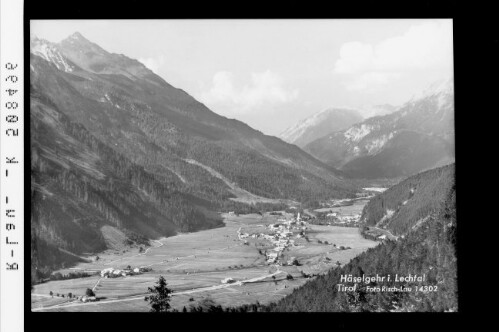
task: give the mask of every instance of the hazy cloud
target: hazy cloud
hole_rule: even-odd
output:
[[[358,91],[362,90],[368,92],[374,92],[378,91],[402,75],[400,73],[380,72],[369,72],[358,75],[353,79],[346,81],[344,84],[347,90],[352,91]]]
[[[145,66],[151,70],[156,74],[160,73],[159,72],[160,67],[164,65],[166,61],[164,55],[159,55],[161,56],[144,58],[139,58],[138,61],[145,65]]]
[[[348,90],[369,90],[373,91],[393,81],[406,73],[433,68],[444,68],[452,66],[452,25],[450,21],[436,23],[432,22],[414,26],[402,35],[386,39],[374,45],[360,42],[350,42],[343,44],[340,50],[340,58],[335,62],[334,73],[344,75],[344,84]]]
[[[201,92],[200,99],[207,104],[214,107],[231,108],[229,113],[244,113],[259,107],[285,103],[295,100],[298,95],[298,91],[285,89],[282,78],[277,74],[269,70],[259,73],[251,73],[249,82],[240,86],[236,85],[234,74],[228,71],[219,71],[213,77],[211,86],[208,90]]]

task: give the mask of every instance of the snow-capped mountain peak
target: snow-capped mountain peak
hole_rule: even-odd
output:
[[[420,92],[415,94],[411,99],[412,102],[416,100],[421,99],[432,96],[441,95],[454,94],[454,80],[451,76],[450,78],[443,79],[436,81],[427,87],[427,88]]]
[[[399,107],[400,106],[396,106],[389,104],[381,104],[375,105],[368,104],[364,105],[361,105],[359,108],[361,113],[364,117],[365,119],[370,118],[376,116],[381,116],[385,115],[390,114],[397,111]]]
[[[329,113],[334,110],[338,111],[339,109],[333,108],[329,108],[322,111],[320,111],[294,125],[294,126],[288,128],[279,135],[284,139],[292,139],[296,136],[301,135],[308,128],[317,124],[324,120],[324,117]],[[357,110],[353,110],[351,111],[357,112]]]
[[[60,70],[67,72],[72,72],[74,69],[74,67],[68,63],[68,62],[58,49],[56,45],[46,40],[41,39],[34,35],[30,35],[30,52],[35,55],[39,56],[54,65]]]
[[[67,39],[79,40],[83,40],[87,41],[86,40],[81,33],[77,32],[74,32],[73,34],[67,37]]]
[[[371,117],[344,130],[319,138],[305,146],[304,150],[333,167],[341,169],[352,177],[373,178],[406,176],[427,169],[441,165],[453,160],[454,156],[454,93],[452,78],[436,82],[399,107],[395,112],[385,115]]]
[[[329,108],[314,114],[282,132],[279,137],[287,142],[295,144],[299,146],[303,146],[314,140],[331,132],[345,129],[358,122],[364,120],[358,110],[345,107],[340,108]]]

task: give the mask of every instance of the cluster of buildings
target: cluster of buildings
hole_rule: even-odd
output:
[[[141,274],[139,273],[147,272],[151,270],[150,268],[137,267],[135,268],[128,268],[121,270],[120,269],[108,268],[100,271],[100,273],[101,277],[106,278],[114,278],[123,276],[124,277],[132,275]]]
[[[272,231],[274,235],[262,234],[262,236],[271,242],[275,247],[272,251],[267,251],[266,253],[267,263],[278,263],[278,258],[282,256],[282,252],[290,245],[294,245],[293,234],[293,230],[301,231],[300,234],[296,235],[296,238],[300,238],[304,236],[302,235],[306,229],[306,223],[301,220],[299,212],[296,219],[287,220],[285,219],[278,219],[279,224],[272,224],[268,225],[268,229]]]
[[[241,231],[241,227],[240,227],[237,232],[238,238],[240,240],[247,238],[250,236],[248,233],[242,233]]]
[[[325,215],[327,219],[332,219],[331,223],[334,224],[354,224],[359,222],[361,217],[361,215],[360,214],[348,215],[342,215],[338,212],[333,212],[331,211]]]
[[[268,264],[279,264],[279,257],[281,257],[284,250],[290,245],[294,245],[294,241],[293,237],[300,238],[304,236],[304,233],[307,228],[306,224],[307,223],[300,218],[300,213],[298,213],[296,218],[288,220],[284,218],[279,218],[275,224],[268,225],[267,228],[270,232],[265,233],[253,234],[245,233],[241,232],[241,228],[238,229],[237,233],[239,240],[246,241],[247,238],[260,239],[268,240],[274,247],[274,248],[265,252],[266,260]],[[300,233],[295,236],[293,236],[293,231],[297,231]],[[265,225],[257,225],[262,227]],[[222,283],[228,283],[223,281],[222,281]]]
[[[355,215],[337,216],[338,220],[339,218],[339,223],[355,223],[359,221],[361,216],[360,214],[355,214]]]

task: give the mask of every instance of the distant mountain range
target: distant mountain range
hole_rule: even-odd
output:
[[[364,106],[358,109],[347,108],[343,107],[332,107],[319,112],[301,121],[282,132],[279,136],[282,140],[296,145],[302,148],[311,142],[324,136],[337,131],[341,131],[347,129],[353,125],[362,121],[369,117],[390,114],[397,110],[397,107],[389,104],[376,105]]]
[[[362,115],[357,110],[344,108],[331,108],[317,113],[297,124],[287,129],[278,136],[285,141],[296,145],[300,147],[304,147],[309,143],[323,136],[335,131],[340,131],[349,128],[350,126],[363,120]]]
[[[398,110],[398,108],[400,107],[389,104],[381,104],[377,105],[368,105],[360,106],[359,108],[361,112],[365,119],[376,116],[381,116],[390,114]]]
[[[174,234],[179,231],[192,231],[223,225],[217,211],[232,210],[244,203],[279,204],[318,198],[352,197],[357,188],[342,177],[342,173],[318,160],[294,145],[286,143],[275,137],[265,135],[241,122],[220,116],[182,90],[173,87],[138,61],[119,54],[110,53],[76,33],[57,44],[33,37],[31,41],[30,68],[30,121],[31,125],[32,249],[33,265],[40,271],[70,260],[85,252],[94,253],[113,246],[117,240],[135,245],[147,243],[147,239]]]
[[[401,106],[398,110],[388,115],[371,117],[362,122],[355,124],[346,130],[333,132],[307,144],[303,149],[332,167],[340,169],[351,177],[360,178],[390,178],[408,176],[424,170],[447,164],[454,160],[454,101],[453,80],[449,79],[433,85]]]

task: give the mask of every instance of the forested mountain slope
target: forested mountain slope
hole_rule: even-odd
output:
[[[426,197],[435,201],[435,209],[419,210],[419,217],[423,217],[423,211],[427,212],[426,221],[414,229],[406,229],[404,236],[395,241],[386,241],[358,256],[342,267],[330,270],[327,275],[320,276],[297,289],[290,295],[275,303],[258,309],[262,311],[380,311],[457,311],[458,307],[457,298],[456,223],[455,188],[452,165],[420,174],[395,187],[386,197],[392,197],[397,193],[405,194],[405,190],[414,186],[430,195],[436,193],[435,197]],[[377,275],[383,276],[392,275],[391,281],[364,283],[358,283],[356,292],[338,292],[338,283],[353,287],[353,283],[341,282],[341,275],[351,275],[357,277]],[[412,292],[366,292],[366,286],[411,287]],[[394,282],[395,273],[401,276],[415,275],[425,275],[425,282]],[[434,181],[445,184],[444,188],[423,189],[424,183]],[[437,291],[426,292],[414,290],[415,286],[437,286]],[[416,193],[412,199],[419,200],[425,197],[416,198]]]
[[[109,53],[76,33],[56,45],[39,39],[32,42],[31,73],[32,85],[48,98],[73,121],[82,124],[98,139],[130,159],[158,174],[174,171],[186,180],[185,185],[195,191],[204,192],[207,197],[212,197],[211,189],[204,186],[205,175],[199,166],[187,163],[184,159],[192,159],[217,171],[246,190],[265,197],[298,199],[315,195],[344,196],[353,192],[352,186],[341,179],[341,173],[317,160],[295,146],[284,142],[277,138],[264,135],[241,122],[217,115],[183,91],[173,87],[137,61],[124,56]],[[58,56],[46,55],[37,49],[49,49]],[[64,59],[65,67],[59,64],[53,59]]]
[[[73,123],[51,103],[31,89],[31,169],[32,197],[31,201],[32,223],[32,248],[36,253],[35,257],[40,269],[54,267],[70,258],[54,249],[59,248],[76,254],[97,252],[108,247],[102,230],[103,226],[110,226],[121,232],[132,242],[139,244],[147,243],[147,239],[176,234],[176,231],[192,231],[222,225],[221,218],[206,212],[217,207],[210,202],[180,191],[182,182],[173,173],[160,175],[153,174],[102,143],[87,131],[82,125]]]
[[[86,39],[80,33],[76,33],[57,44],[34,37],[31,41],[30,70],[31,176],[32,196],[32,254],[35,270],[47,269],[78,259],[74,254],[93,253],[108,247],[109,227],[121,233],[128,243],[143,243],[149,238],[172,235],[179,231],[192,231],[222,225],[216,212],[244,204],[231,199],[244,200],[247,195],[254,201],[281,203],[285,200],[297,200],[353,196],[357,189],[350,181],[342,179],[342,173],[316,159],[295,146],[255,130],[241,122],[217,115],[185,92],[170,85],[138,61],[119,54],[110,53]]]
[[[445,200],[447,194],[453,184],[453,180],[455,175],[455,166],[452,164],[446,166],[420,173],[405,180],[372,198],[364,208],[362,214],[361,219],[368,226],[374,226],[388,230],[397,235],[401,235],[420,225],[431,212],[438,210],[441,206],[441,202]]]

